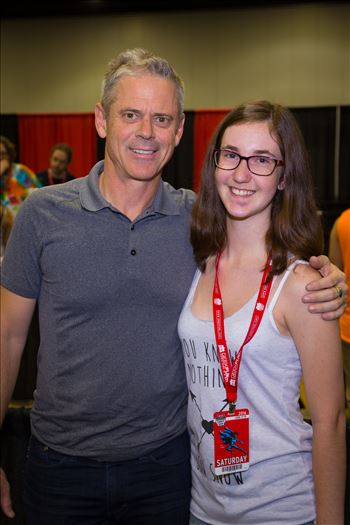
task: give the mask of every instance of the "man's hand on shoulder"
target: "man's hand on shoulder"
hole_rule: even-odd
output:
[[[311,313],[321,313],[324,320],[333,320],[338,318],[343,314],[347,304],[348,294],[348,287],[345,280],[345,274],[338,267],[331,263],[328,257],[324,255],[310,257],[309,263],[311,267],[319,271],[322,277],[320,279],[312,281],[306,286],[307,293],[303,297],[303,302],[309,304],[308,308]]]

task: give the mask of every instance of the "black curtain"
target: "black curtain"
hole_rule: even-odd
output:
[[[185,123],[183,136],[177,148],[175,148],[173,157],[165,167],[163,171],[163,179],[176,188],[182,188],[193,189],[193,183],[194,161],[193,157],[194,119],[194,111],[185,111]]]
[[[17,157],[18,159],[19,150],[18,119],[17,114],[2,114],[0,120],[0,135],[7,138],[15,145],[17,153]]]
[[[97,146],[97,161],[103,160],[105,155],[105,139],[100,138],[98,135],[99,134],[96,134]]]
[[[340,200],[346,207],[350,207],[350,106],[342,106],[340,116],[340,148],[339,171],[340,179],[339,196]]]
[[[350,106],[341,107],[340,151],[339,166],[340,188],[339,196],[335,195],[334,179],[335,175],[336,124],[336,115],[337,107],[307,108],[291,108],[300,125],[310,157],[315,185],[315,192],[318,205],[321,211],[324,233],[324,253],[328,253],[330,231],[336,219],[342,211],[350,206],[350,164],[349,155],[350,133]]]
[[[319,203],[323,201],[332,201],[334,198],[334,167],[335,145],[335,133],[336,111],[336,107],[322,107],[318,108],[292,108],[291,110],[297,119],[304,137],[307,148],[309,152],[315,184],[316,197]]]

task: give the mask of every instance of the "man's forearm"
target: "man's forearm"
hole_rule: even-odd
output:
[[[1,398],[1,424],[4,418],[15,386],[20,364],[36,302],[36,300],[19,296],[2,287],[1,292],[1,332],[0,337],[1,343],[0,350]]]
[[[6,414],[8,405],[11,399],[15,386],[25,342],[26,341],[2,337],[1,344],[1,421],[1,425]]]

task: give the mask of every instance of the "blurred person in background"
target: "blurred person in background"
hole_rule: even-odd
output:
[[[62,143],[58,143],[51,148],[49,161],[50,167],[46,170],[37,173],[37,176],[43,186],[45,186],[67,182],[75,178],[73,174],[68,171],[68,166],[72,159],[72,148],[68,144]]]
[[[350,207],[340,214],[338,218],[334,223],[330,234],[329,251],[329,257],[332,262],[345,272],[347,283],[350,284]],[[344,313],[340,319],[340,331],[342,343],[344,373],[345,383],[346,411],[347,417],[350,418],[350,307],[348,303]]]
[[[1,193],[0,201],[1,207],[1,257],[2,257],[12,224],[21,204],[32,190],[42,186],[40,182],[33,171],[28,167],[20,163],[16,163],[16,149],[14,144],[6,137],[0,135],[0,171],[1,177],[0,181]]]

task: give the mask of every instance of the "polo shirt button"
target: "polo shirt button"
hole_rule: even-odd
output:
[[[131,253],[131,255],[135,256],[136,254],[136,250],[134,249],[132,249],[130,253]]]

